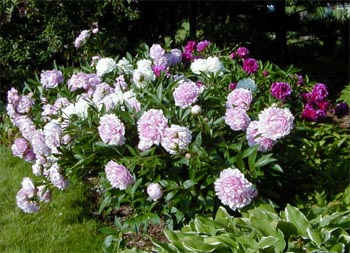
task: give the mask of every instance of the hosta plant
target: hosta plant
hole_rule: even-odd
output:
[[[165,234],[170,243],[164,243],[154,242],[160,252],[273,252],[277,253],[282,252],[348,252],[350,243],[349,211],[350,197],[348,187],[337,202],[330,203],[325,206],[314,206],[310,208],[302,210],[288,204],[284,210],[277,212],[272,204],[261,203],[254,207],[241,211],[242,217],[235,217],[228,214],[225,208],[220,206],[214,218],[203,216],[198,216],[185,226],[179,231],[166,230]]]

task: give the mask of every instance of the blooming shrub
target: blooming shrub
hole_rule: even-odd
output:
[[[259,187],[267,177],[278,177],[283,170],[275,156],[284,150],[274,149],[278,145],[291,146],[291,136],[304,119],[316,121],[321,117],[308,116],[304,103],[327,110],[330,106],[322,106],[328,95],[326,86],[318,84],[308,94],[308,83],[302,84],[293,67],[284,71],[271,63],[258,61],[250,57],[248,49],[241,47],[236,50],[220,50],[214,43],[190,41],[182,48],[166,49],[156,43],[134,58],[129,53],[122,57],[102,57],[81,69],[44,70],[37,80],[31,80],[26,88],[30,92],[22,95],[13,87],[8,93],[7,112],[14,126],[18,128],[21,135],[12,145],[14,155],[31,162],[35,180],[25,179],[29,186],[20,190],[17,198],[18,206],[25,212],[39,211],[39,202],[35,194],[44,183],[51,192],[55,188],[62,190],[69,186],[69,180],[79,179],[96,182],[99,195],[98,200],[100,204],[99,213],[107,215],[129,205],[133,211],[127,222],[147,224],[149,217],[164,219],[169,227],[178,227],[198,213],[211,213],[222,204],[235,211],[247,206],[257,198],[269,198]]]

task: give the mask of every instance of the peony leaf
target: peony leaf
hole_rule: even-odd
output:
[[[309,222],[302,212],[298,211],[300,210],[288,204],[286,208],[285,209],[286,220],[294,225],[297,229],[299,235],[303,236],[307,236],[307,234],[306,232],[308,227],[310,227],[310,223]]]

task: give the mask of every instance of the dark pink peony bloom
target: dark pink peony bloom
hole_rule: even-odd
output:
[[[243,61],[243,69],[246,73],[251,74],[253,74],[258,70],[259,66],[257,61],[253,58],[248,58]]]
[[[199,52],[203,52],[210,44],[210,42],[206,40],[202,41],[200,41],[197,45],[197,51]]]
[[[272,96],[276,98],[277,99],[282,100],[288,98],[291,94],[292,90],[289,84],[290,83],[284,82],[273,82],[271,86],[271,92]]]
[[[319,102],[324,101],[327,97],[329,93],[328,92],[327,87],[326,85],[321,83],[316,83],[318,84],[315,84],[311,93],[310,100],[310,102]]]
[[[239,47],[236,51],[236,53],[239,57],[244,59],[244,58],[248,57],[249,54],[249,50],[245,47]]]

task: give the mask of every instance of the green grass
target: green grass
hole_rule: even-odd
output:
[[[89,192],[86,186],[77,183],[73,184],[65,191],[54,191],[52,194],[52,200],[49,204],[45,203],[41,203],[41,209],[38,213],[30,214],[25,214],[17,207],[15,197],[17,192],[21,187],[22,178],[26,176],[32,178],[31,165],[18,158],[12,156],[11,151],[7,148],[0,146],[0,252],[5,253],[85,253],[101,252],[101,249],[104,236],[98,232],[100,225],[98,221],[93,219],[90,214],[91,209],[91,205],[88,200],[89,196]]]

